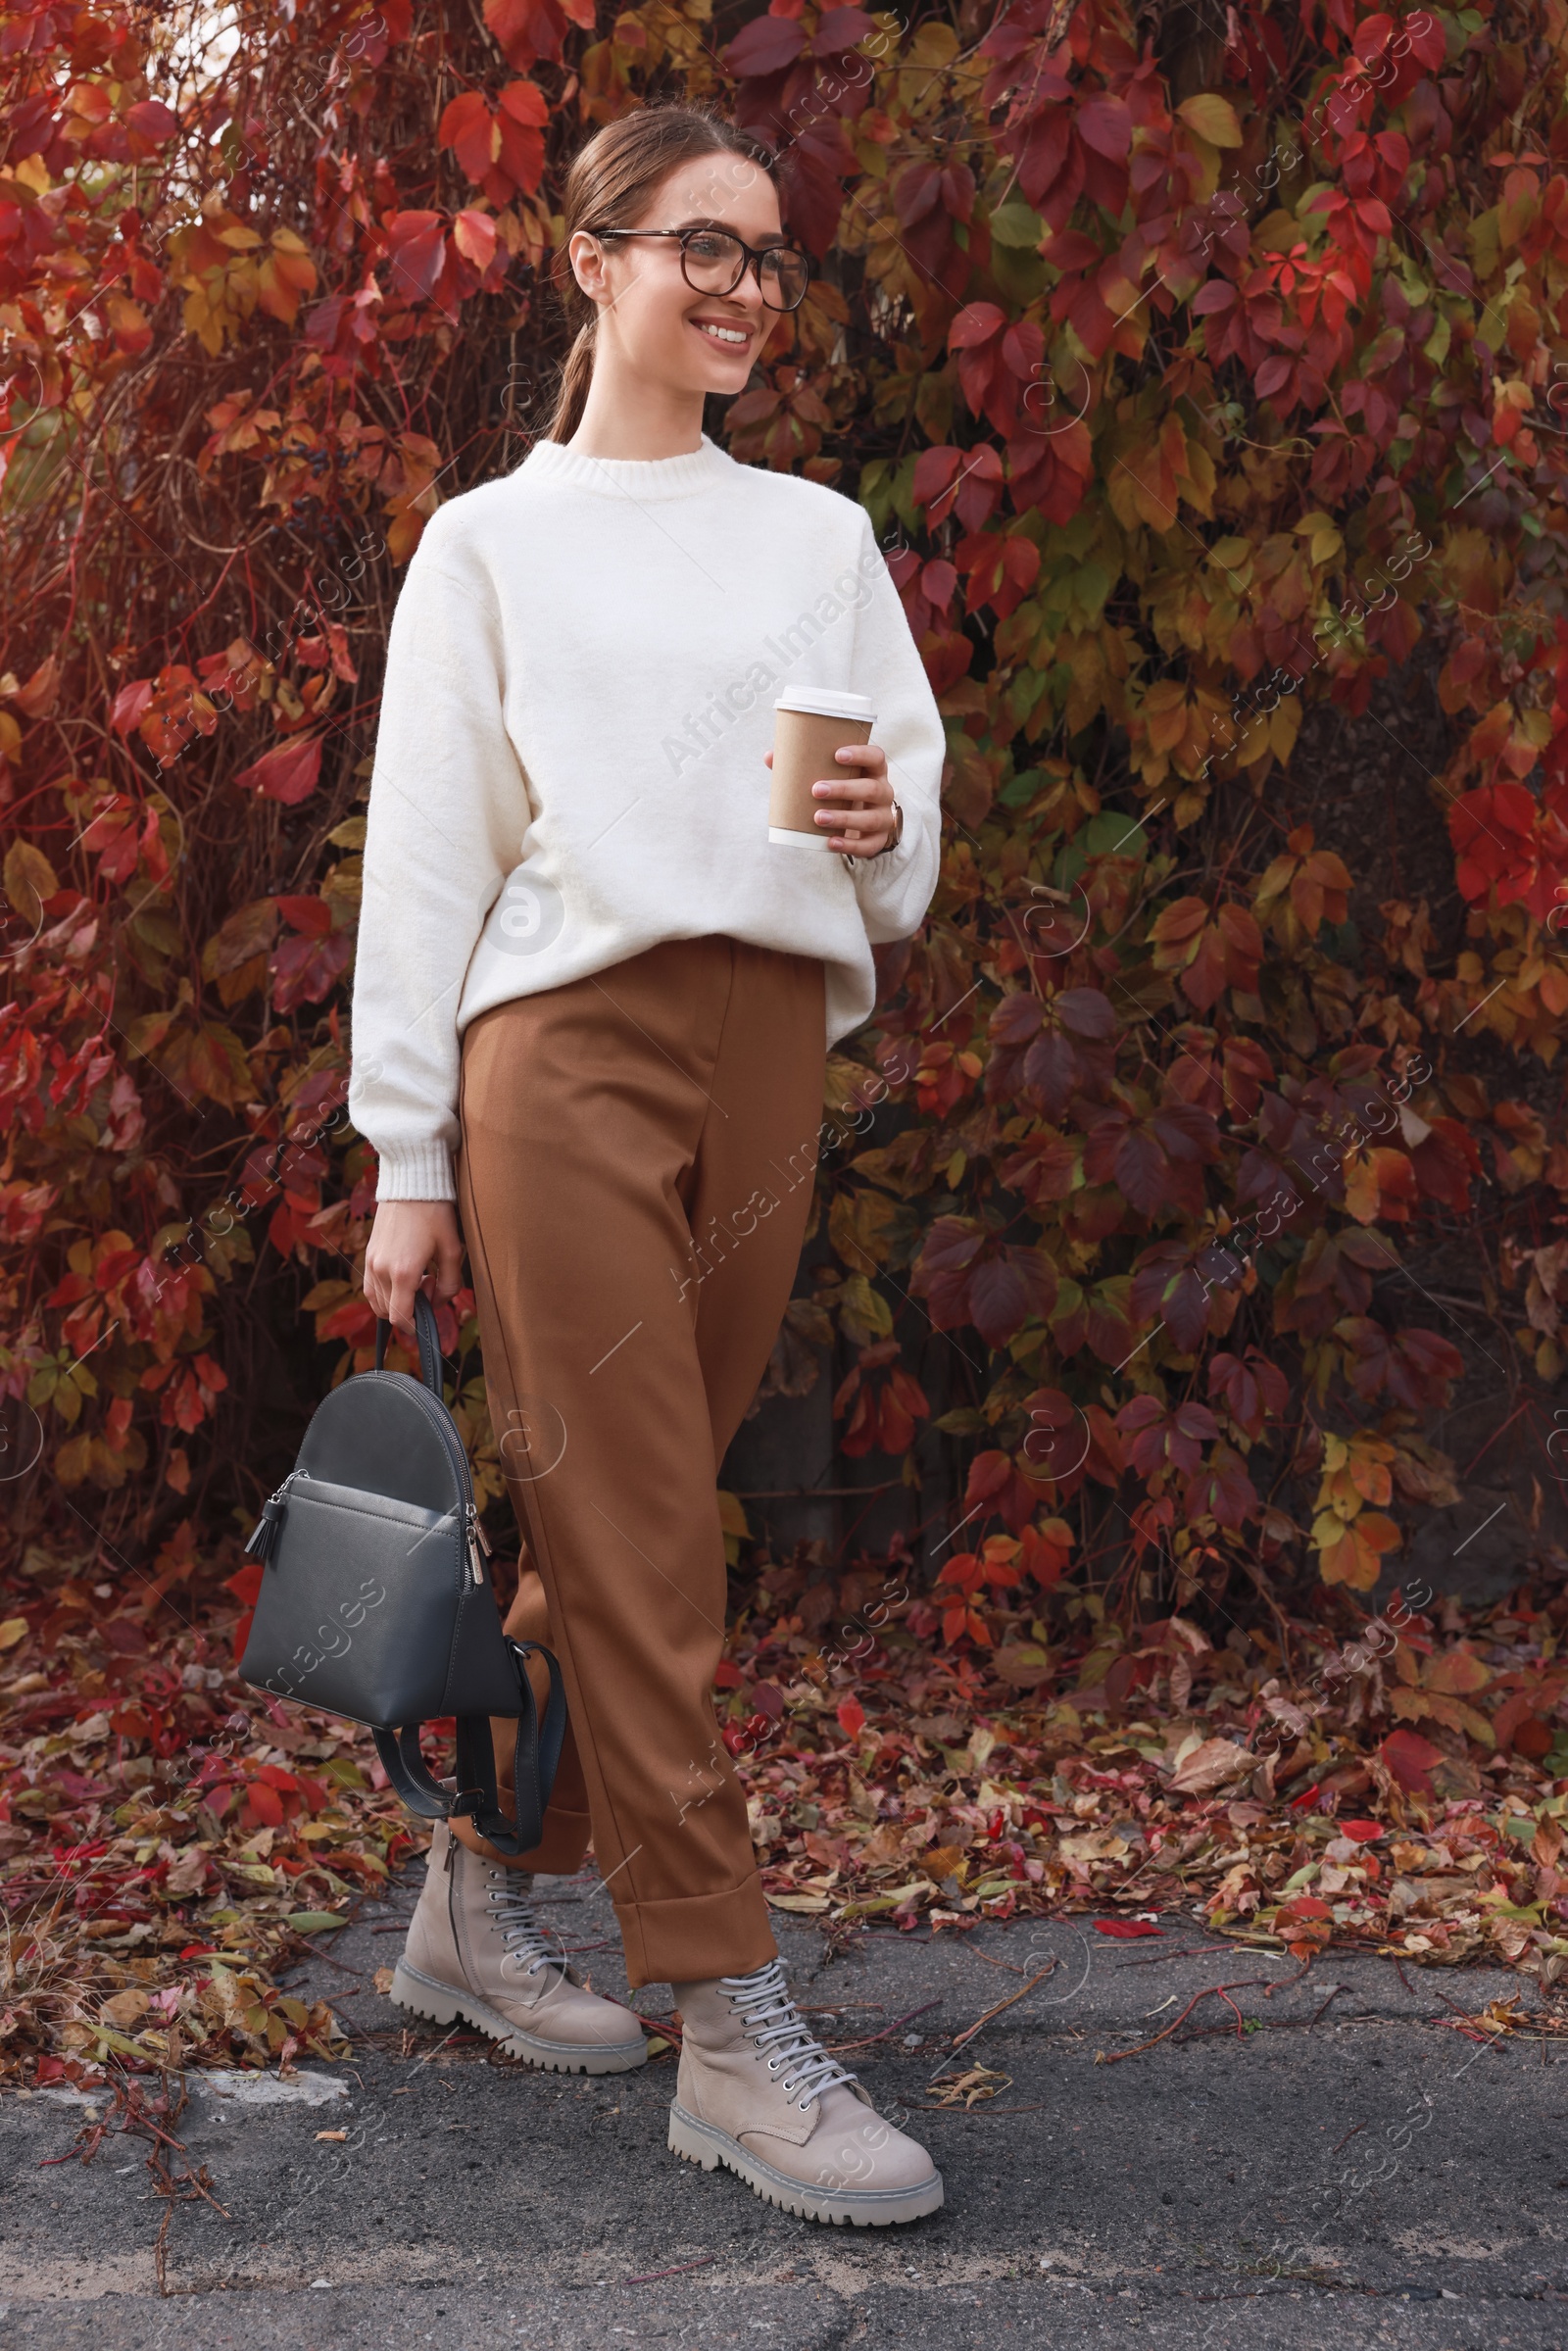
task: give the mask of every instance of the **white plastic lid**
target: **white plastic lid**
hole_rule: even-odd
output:
[[[774,710],[852,720],[874,721],[875,706],[871,699],[849,691],[807,685],[788,689],[775,701]]]

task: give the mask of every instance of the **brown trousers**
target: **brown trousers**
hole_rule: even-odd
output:
[[[549,1642],[563,1664],[571,1723],[541,1844],[517,1866],[566,1874],[580,1867],[589,1837],[623,1935],[630,1985],[749,1972],[775,1955],[740,1787],[718,1734],[711,1693],[723,1637],[727,1575],[715,1489],[718,1466],[762,1376],[793,1286],[813,1186],[826,1058],[823,964],[715,935],[667,941],[595,975],[501,1004],[470,1022],[463,1040],[457,1187],[477,1304],[492,1423],[526,1553],[508,1631]],[[497,1723],[499,1754],[514,1727]]]

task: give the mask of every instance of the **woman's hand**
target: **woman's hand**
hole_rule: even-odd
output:
[[[813,782],[813,797],[830,805],[815,811],[814,826],[828,836],[827,845],[839,855],[870,858],[894,843],[896,829],[895,795],[887,773],[885,751],[879,746],[868,744],[844,746],[835,755],[836,760],[860,772]],[[764,755],[765,765],[772,766],[772,751]]]
[[[378,1317],[390,1320],[399,1332],[414,1337],[414,1294],[422,1286],[435,1300],[450,1299],[462,1284],[462,1245],[455,1209],[451,1201],[395,1200],[378,1202],[366,1254],[364,1284],[366,1298]],[[433,1268],[433,1291],[428,1278]]]

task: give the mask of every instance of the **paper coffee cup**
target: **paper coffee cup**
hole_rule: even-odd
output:
[[[858,771],[839,766],[833,755],[840,747],[867,743],[876,713],[871,699],[844,690],[806,686],[787,690],[775,702],[775,726],[769,808],[768,841],[781,845],[829,847],[829,828],[815,825],[818,809],[848,805],[816,801],[812,794],[812,783],[836,776],[853,776]]]

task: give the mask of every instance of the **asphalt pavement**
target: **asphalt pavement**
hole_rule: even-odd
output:
[[[63,2162],[84,2115],[57,2093],[10,2094],[0,2104],[7,2189],[0,2298],[3,2351],[400,2351],[450,2343],[604,2351],[639,2344],[768,2346],[768,2351],[1142,2344],[1183,2351],[1391,2345],[1415,2351],[1568,2351],[1568,2047],[1534,2030],[1467,2037],[1453,2015],[1523,1994],[1516,2016],[1566,2012],[1519,1978],[1329,1954],[1309,1967],[1212,1937],[1179,1916],[1142,1942],[1101,1937],[1088,1918],[915,1935],[866,1930],[836,1950],[809,1921],[776,1918],[797,1993],[827,2042],[871,2041],[849,2057],[882,2109],[931,2146],[947,2182],[943,2211],[900,2229],[832,2229],[776,2212],[724,2171],[703,2175],[664,2147],[675,2057],[592,2082],[493,2062],[489,2043],[404,2024],[372,1981],[395,1958],[419,1865],[382,1905],[371,1905],[294,1984],[330,1998],[357,2044],[346,2067],[306,2066],[292,2082],[194,2076],[178,2135],[211,2190],[171,2203],[147,2172],[147,2141],[111,2133],[92,2163]],[[550,1914],[600,1989],[626,1996],[610,1904],[591,1877],[548,1883]],[[1137,2050],[1217,1984],[1231,1992],[1200,1999],[1178,2037]],[[658,1985],[635,1997],[650,2019],[670,1999]],[[943,2105],[962,2074],[976,2103]],[[956,2050],[977,2019],[1023,1991]]]

